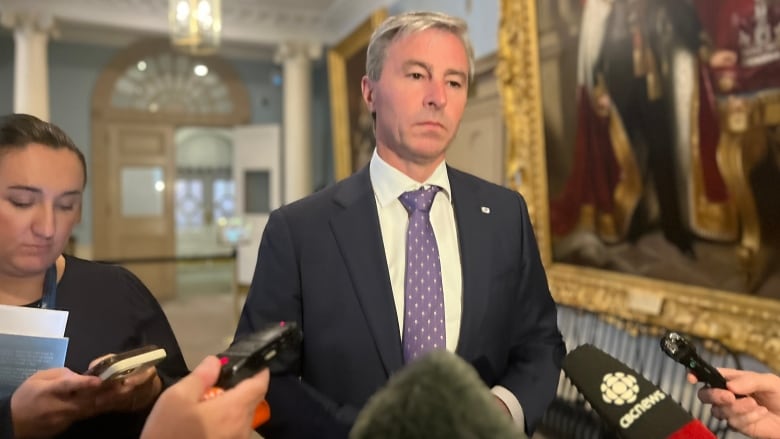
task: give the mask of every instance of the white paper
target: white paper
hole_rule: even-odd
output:
[[[67,323],[68,311],[34,308],[20,306],[0,305],[0,333],[39,337],[63,337]]]

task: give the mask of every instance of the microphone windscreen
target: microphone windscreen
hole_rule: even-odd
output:
[[[668,439],[710,439],[716,436],[698,420],[694,419],[683,426],[668,437]]]
[[[609,428],[623,438],[630,439],[652,439],[674,437],[680,431],[694,431],[699,434],[698,438],[716,438],[713,434],[697,421],[669,396],[641,375],[623,363],[591,345],[587,344],[574,349],[566,356],[563,363],[563,371]],[[697,423],[702,429],[695,429]]]
[[[372,396],[358,415],[350,434],[350,439],[394,439],[437,438],[510,439],[524,438],[525,434],[520,427],[514,424],[510,416],[500,408],[499,403],[481,380],[473,367],[456,355],[444,350],[433,351],[409,364],[390,378],[385,386]]]

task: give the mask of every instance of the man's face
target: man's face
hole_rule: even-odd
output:
[[[379,80],[373,81],[364,76],[362,84],[363,97],[370,111],[376,113],[376,136],[378,153],[393,166],[401,168],[410,164],[427,167],[436,165],[443,160],[446,149],[456,134],[467,100],[469,61],[464,45],[456,35],[440,29],[428,29],[424,31],[403,36],[389,44]]]
[[[82,194],[84,182],[82,166],[75,152],[65,149],[56,149],[36,144],[31,144],[22,149],[11,150],[0,155],[0,272],[6,275],[17,276],[34,275],[44,272],[61,253],[71,233],[73,226],[80,221]]]

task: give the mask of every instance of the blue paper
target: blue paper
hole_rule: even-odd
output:
[[[41,370],[63,367],[68,345],[68,338],[43,337],[28,336],[9,334],[0,334],[0,397],[8,396],[25,380],[34,373]]]

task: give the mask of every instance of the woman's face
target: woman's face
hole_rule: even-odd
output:
[[[82,166],[76,154],[68,149],[54,149],[38,144],[31,144],[22,149],[13,149],[0,154],[0,273],[12,276],[24,276],[40,274],[52,264],[61,253],[71,233],[73,226],[80,221],[84,181]]]

